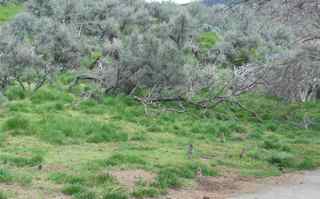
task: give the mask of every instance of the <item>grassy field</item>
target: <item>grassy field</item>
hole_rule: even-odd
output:
[[[13,17],[18,13],[22,11],[23,7],[22,5],[10,4],[6,5],[1,6],[0,4],[0,24],[9,20]]]
[[[166,193],[167,189],[192,186],[199,171],[205,176],[218,176],[230,171],[240,176],[249,176],[262,177],[279,175],[284,172],[317,168],[320,164],[320,103],[294,104],[286,104],[278,100],[254,94],[244,96],[239,100],[251,110],[257,113],[257,117],[236,106],[224,104],[215,109],[205,112],[186,106],[186,112],[179,114],[179,106],[174,103],[159,104],[149,107],[146,115],[144,106],[130,98],[123,96],[111,96],[103,97],[98,100],[82,100],[76,95],[87,88],[82,84],[72,92],[65,92],[66,83],[61,82],[57,85],[43,88],[34,95],[30,96],[17,87],[10,88],[6,94],[10,101],[3,102],[0,108],[0,122],[1,126],[0,137],[0,198],[23,198],[22,195],[29,197],[52,198],[63,196],[79,199],[101,198],[106,199],[117,199],[153,197]],[[132,185],[123,184],[117,176],[122,174],[126,176],[139,172],[142,177]],[[304,117],[310,118],[313,122],[308,129],[303,128],[302,122]],[[189,154],[189,144],[193,145],[192,155]],[[148,180],[143,177],[154,176]]]

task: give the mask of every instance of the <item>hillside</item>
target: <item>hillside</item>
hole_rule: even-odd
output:
[[[300,118],[307,114],[319,120],[319,104],[299,104],[285,105],[275,99],[269,99],[262,96],[245,96],[240,100],[249,105],[262,121],[258,120],[249,113],[237,107],[222,106],[216,110],[209,111],[204,115],[196,109],[188,106],[186,112],[178,113],[180,107],[173,103],[149,106],[146,115],[144,106],[134,100],[123,96],[115,97],[105,97],[99,102],[92,100],[81,100],[73,95],[50,88],[44,88],[31,98],[25,98],[14,88],[7,94],[13,100],[1,108],[2,119],[1,148],[1,182],[7,184],[2,190],[12,198],[23,198],[20,191],[22,186],[29,198],[33,195],[44,196],[45,193],[47,198],[55,198],[62,193],[79,198],[95,197],[114,198],[126,198],[128,194],[138,198],[153,197],[165,192],[169,188],[174,188],[188,186],[196,176],[199,167],[205,176],[216,176],[231,172],[241,176],[253,176],[262,177],[279,175],[283,172],[314,168],[320,166],[319,123],[302,130],[299,126]],[[141,175],[141,181],[133,180],[137,183],[133,185],[119,177],[123,175]],[[142,182],[149,179],[146,175],[155,176],[152,182]],[[108,190],[114,190],[109,194]]]
[[[320,131],[319,74],[317,58],[318,47],[293,43],[296,38],[289,24],[275,22],[246,4],[230,9],[216,4],[223,1],[205,1],[213,6],[205,6],[196,4],[181,6],[171,3],[147,3],[142,0],[133,1],[101,0],[92,1],[80,0],[27,0],[24,4],[11,1],[0,5],[0,199],[31,199],[35,198],[58,199],[131,199],[170,198],[185,199],[228,198],[231,194],[242,190],[242,186],[257,180],[320,167]]]

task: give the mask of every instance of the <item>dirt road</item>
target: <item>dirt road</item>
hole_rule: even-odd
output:
[[[277,185],[268,185],[259,187],[256,193],[242,194],[236,194],[228,199],[320,199],[320,171],[313,171],[311,172],[306,172],[303,178],[300,182],[293,184],[289,182],[285,184]]]

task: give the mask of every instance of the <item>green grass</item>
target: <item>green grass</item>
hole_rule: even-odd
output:
[[[3,126],[3,130],[10,131],[14,135],[29,135],[33,134],[33,130],[31,128],[31,123],[29,119],[25,116],[21,115],[15,115],[7,120],[4,124]]]
[[[306,130],[299,125],[306,113],[314,121],[320,121],[320,103],[287,104],[275,99],[257,94],[246,95],[239,98],[242,104],[257,113],[262,122],[251,114],[236,106],[231,107],[227,104],[223,104],[214,110],[208,110],[205,115],[194,107],[186,105],[187,111],[183,113],[162,111],[166,108],[178,108],[176,103],[162,103],[155,107],[148,107],[149,115],[145,115],[143,106],[134,100],[124,96],[109,96],[94,100],[82,100],[78,97],[78,91],[69,93],[64,90],[64,82],[71,81],[66,77],[61,84],[60,90],[53,86],[42,88],[36,95],[22,94],[9,89],[10,101],[1,106],[0,133],[0,183],[16,183],[27,187],[31,190],[37,190],[36,185],[42,183],[47,194],[56,194],[58,190],[51,187],[59,186],[58,191],[77,199],[88,198],[109,198],[113,199],[154,197],[164,193],[170,188],[189,186],[195,180],[197,172],[201,169],[203,176],[218,176],[222,171],[230,170],[242,176],[250,176],[263,177],[279,175],[283,172],[316,168],[320,166],[320,155],[319,126],[316,122]],[[140,169],[155,175],[154,181],[147,183],[141,179],[130,192],[109,172]],[[188,154],[188,147],[191,143],[194,147],[191,159]],[[241,156],[242,151],[246,152]]]
[[[81,192],[76,194],[75,193],[73,197],[76,199],[96,199],[97,197],[95,192],[88,191],[85,191]]]
[[[2,168],[0,168],[0,182],[3,183],[7,183],[13,181],[13,176],[11,172],[6,169]]]
[[[20,185],[23,186],[28,186],[32,184],[33,178],[31,175],[20,171],[12,171],[11,167],[10,170],[6,168],[0,168],[0,185],[1,183],[10,184],[15,183]]]
[[[86,179],[84,177],[68,175],[69,174],[62,173],[56,172],[58,173],[54,173],[50,174],[48,179],[58,184],[73,184],[80,185],[85,183]]]
[[[103,163],[107,166],[114,166],[126,164],[133,165],[131,164],[138,165],[145,165],[146,163],[142,158],[136,155],[124,154],[117,154],[113,155]]]
[[[104,194],[102,198],[105,199],[127,199],[129,198],[127,194],[122,190],[109,190],[105,191],[108,192]]]
[[[2,191],[0,191],[0,199],[8,199],[8,197],[6,193]]]
[[[0,4],[0,24],[9,20],[13,18],[15,15],[23,10],[23,6],[22,5],[12,4],[7,4],[9,5],[5,5],[1,6]]]
[[[19,167],[30,166],[35,166],[40,165],[43,161],[43,160],[42,156],[37,155],[32,157],[21,157],[14,155],[0,155],[0,162],[3,164],[7,164]]]
[[[70,185],[66,185],[64,188],[63,186],[62,193],[63,193],[67,195],[73,195],[81,193],[86,191],[86,188],[79,184],[68,184]]]
[[[198,41],[200,45],[201,49],[203,49],[208,50],[216,45],[219,41],[220,40],[218,34],[214,32],[205,32],[203,33],[199,36]]]

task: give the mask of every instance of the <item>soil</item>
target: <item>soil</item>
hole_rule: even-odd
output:
[[[302,199],[306,198],[311,199],[318,199],[320,194],[320,171],[315,171],[313,172],[304,172],[285,174],[281,176],[259,179],[252,177],[242,177],[236,174],[230,172],[224,176],[216,177],[198,177],[196,184],[188,188],[180,189],[175,189],[169,190],[167,195],[159,197],[159,199],[272,199]],[[36,199],[40,197],[50,199],[70,199],[70,197],[57,193],[59,189],[48,191],[46,189],[42,189],[40,184],[37,184],[37,188],[32,190],[27,187],[23,187],[13,184],[1,184],[0,191],[10,192],[16,199]],[[142,170],[120,170],[110,172],[118,181],[130,191],[132,191],[137,183],[141,181],[145,183],[153,183],[156,175],[150,172]],[[51,167],[46,168],[51,170]]]
[[[253,193],[241,194],[234,194],[234,196],[228,199],[319,199],[320,193],[320,171],[314,171],[312,172],[306,172],[302,176],[288,177],[290,178],[284,177],[280,177],[280,180],[275,180],[276,184],[273,183],[269,184],[261,184],[258,190]],[[274,178],[270,181],[273,182]],[[280,182],[280,184],[276,183]]]
[[[144,182],[145,183],[151,184],[154,180],[156,176],[155,174],[142,170],[122,170],[118,171],[112,171],[110,174],[116,178],[119,182],[119,183],[127,188],[131,191],[133,190],[136,184],[140,181]]]
[[[162,199],[226,199],[230,198],[235,195],[238,195],[242,193],[252,193],[257,191],[261,189],[261,187],[268,185],[269,186],[276,186],[290,184],[299,184],[303,181],[304,173],[294,173],[292,174],[286,174],[282,176],[259,179],[251,177],[242,177],[236,174],[227,176],[217,177],[201,177],[198,181],[197,185],[193,187],[188,189],[176,190],[170,190],[168,195],[160,197]],[[248,199],[246,198],[238,198],[241,199]],[[234,199],[239,199],[235,197]]]
[[[40,199],[44,198],[49,199],[70,199],[72,198],[61,193],[53,193],[42,190],[40,188],[36,190],[33,188],[34,189],[30,189],[27,187],[22,187],[18,185],[13,184],[11,185],[1,184],[0,187],[0,191],[3,191],[11,194],[9,195],[10,197],[12,193],[12,198],[19,199]]]

